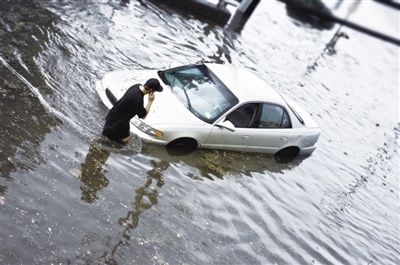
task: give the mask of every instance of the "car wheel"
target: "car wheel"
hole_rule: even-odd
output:
[[[167,143],[166,149],[167,147],[167,152],[171,155],[186,155],[191,153],[195,150],[197,149],[198,145],[197,141],[195,139],[189,138],[181,138],[174,140],[168,144]]]
[[[274,154],[275,160],[279,163],[286,163],[290,162],[296,158],[299,153],[300,149],[298,147],[292,146],[293,147],[288,147],[281,150]]]

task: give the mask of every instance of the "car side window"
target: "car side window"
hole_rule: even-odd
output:
[[[241,106],[229,114],[227,116],[225,120],[231,121],[233,125],[238,128],[249,128],[253,125],[258,107],[260,105],[257,103],[250,103]]]
[[[276,105],[267,103],[263,103],[259,122],[258,127],[259,128],[291,128],[291,123],[287,112],[283,107]]]

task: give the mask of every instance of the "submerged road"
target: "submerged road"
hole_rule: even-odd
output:
[[[348,39],[341,38],[328,53],[325,48],[338,28],[319,30],[290,17],[284,4],[277,1],[262,1],[241,34],[235,34],[194,18],[157,7],[147,1],[131,1],[125,4],[118,1],[15,1],[0,2],[0,169],[0,264],[399,264],[399,257],[399,89],[399,49],[395,46],[345,28]],[[107,111],[95,93],[95,82],[109,71],[124,69],[164,69],[172,65],[208,62],[232,64],[254,71],[284,95],[295,100],[314,116],[323,131],[317,149],[310,157],[282,165],[266,155],[200,150],[186,156],[170,156],[163,147],[144,144],[138,138],[126,148],[118,149],[103,145],[98,139]],[[368,1],[364,1],[353,15],[361,17],[374,11],[374,21],[399,32],[391,11],[378,10]],[[340,12],[347,7],[331,5]]]

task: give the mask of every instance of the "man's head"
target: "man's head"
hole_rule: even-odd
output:
[[[151,92],[152,91],[156,91],[160,92],[163,91],[163,87],[162,87],[157,79],[153,78],[149,79],[148,79],[144,85],[144,87],[147,91]]]

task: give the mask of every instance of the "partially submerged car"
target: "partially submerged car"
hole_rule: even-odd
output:
[[[112,107],[112,97],[119,99],[129,87],[137,83],[143,83],[150,78],[157,78],[164,87],[164,91],[156,94],[152,107],[145,120],[134,117],[131,121],[131,132],[137,135],[145,142],[160,144],[170,147],[182,146],[190,149],[203,148],[269,153],[277,155],[285,155],[294,157],[298,154],[311,154],[315,149],[320,133],[320,129],[312,117],[293,101],[283,97],[256,75],[248,70],[227,65],[209,64],[197,64],[178,67],[162,71],[146,70],[117,71],[106,74],[103,79],[98,82],[96,89],[103,102],[108,108]]]

